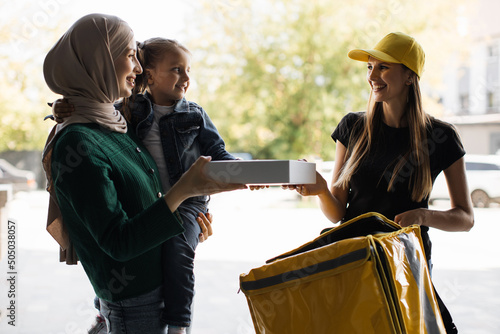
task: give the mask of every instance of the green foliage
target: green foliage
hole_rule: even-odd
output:
[[[3,103],[0,107],[2,113],[0,116],[0,152],[15,150],[41,150],[43,147],[49,131],[49,124],[44,124],[43,119],[39,112],[31,112],[25,109],[15,110],[10,106],[7,109]]]
[[[451,1],[435,1],[428,4],[421,1],[389,1],[379,2],[328,0],[310,0],[254,1],[248,0],[222,1],[203,0],[196,21],[199,34],[188,39],[186,43],[194,53],[192,80],[196,81],[196,87],[190,94],[209,112],[231,151],[246,151],[258,158],[294,159],[304,157],[319,157],[330,161],[334,156],[334,144],[329,136],[343,115],[350,111],[364,110],[369,92],[365,77],[365,64],[348,59],[347,52],[354,48],[369,48],[390,31],[404,31],[421,40],[439,31],[444,40],[455,31],[445,22],[454,22],[455,16]],[[439,19],[428,13],[441,13]]]
[[[38,95],[38,89],[44,86],[37,80],[33,80],[36,76],[36,70],[30,67],[29,64],[19,63],[13,60],[2,60],[0,63],[3,68],[10,69],[3,72],[0,77],[0,151],[15,150],[41,150],[45,143],[46,138],[52,122],[43,123],[43,117],[51,112],[46,103],[47,100]],[[50,98],[51,94],[48,93],[45,95]],[[30,78],[29,75],[35,76],[34,78]]]
[[[44,116],[50,113],[50,109],[47,105],[47,101],[54,100],[54,95],[48,89],[43,81],[42,68],[43,57],[52,43],[57,40],[57,36],[61,34],[61,28],[52,27],[34,20],[29,14],[28,4],[18,4],[9,7],[10,15],[5,15],[4,19],[0,25],[0,65],[2,69],[0,73],[0,151],[17,150],[42,150],[50,128],[55,124],[51,121],[43,121]],[[2,10],[7,10],[3,5]]]
[[[319,157],[330,161],[334,156],[334,144],[329,136],[345,112],[364,110],[369,92],[365,79],[365,64],[347,59],[347,52],[354,48],[372,47],[378,40],[391,31],[403,31],[415,36],[423,45],[429,60],[423,79],[433,84],[440,79],[440,70],[455,39],[456,8],[465,0],[390,0],[377,2],[329,0],[199,0],[192,3],[195,10],[188,25],[192,36],[181,40],[194,54],[192,68],[192,86],[188,98],[197,102],[206,109],[226,141],[229,151],[251,152],[255,158],[269,158],[288,159]],[[50,110],[45,103],[56,98],[46,87],[42,74],[42,62],[47,51],[70,24],[64,12],[68,8],[61,5],[46,8],[23,1],[2,6],[0,30],[0,121],[0,151],[41,149],[52,123],[41,121]]]

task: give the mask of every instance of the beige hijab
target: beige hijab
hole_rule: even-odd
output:
[[[46,83],[52,91],[65,97],[75,107],[75,111],[61,124],[55,125],[48,137],[43,153],[42,161],[47,179],[50,196],[47,224],[47,230],[59,244],[61,248],[60,261],[69,264],[76,264],[78,260],[74,252],[59,209],[51,175],[51,164],[52,150],[59,133],[67,126],[74,123],[96,123],[109,130],[122,133],[127,132],[127,124],[125,118],[114,108],[113,103],[120,98],[118,81],[115,71],[114,60],[124,52],[134,37],[131,29],[126,22],[115,16],[99,14],[91,14],[83,17],[73,24],[69,29],[52,48],[47,55],[44,62],[43,70]]]

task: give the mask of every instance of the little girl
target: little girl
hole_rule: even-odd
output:
[[[225,150],[225,145],[215,126],[201,106],[184,98],[189,87],[190,81],[189,73],[191,60],[191,54],[188,49],[174,40],[162,38],[152,38],[138,44],[138,58],[143,68],[143,74],[137,77],[133,95],[123,100],[115,106],[124,114],[137,135],[154,158],[159,170],[164,192],[167,192],[201,155],[211,156],[213,160],[235,160],[233,156]],[[170,239],[163,244],[163,290],[165,305],[164,319],[169,326],[168,333],[188,333],[191,322],[191,310],[194,294],[194,262],[195,250],[201,230],[196,220],[199,213],[207,213],[208,196],[190,198],[182,203],[178,209],[185,229],[184,233]],[[69,105],[59,102],[54,105],[54,114],[59,117],[64,117],[64,111]]]
[[[231,160],[236,159],[225,150],[225,144],[206,112],[199,105],[184,98],[190,83],[189,75],[191,60],[191,54],[187,48],[173,40],[161,38],[153,38],[138,44],[138,54],[144,73],[136,84],[136,93],[128,101],[124,101],[123,110],[135,128],[137,133],[157,163],[164,190],[168,190],[196,160],[201,155],[211,156],[213,160]],[[200,228],[196,220],[199,212],[207,213],[208,196],[191,198],[182,203],[178,210],[184,223],[185,233],[166,241],[163,246],[165,319],[169,326],[169,333],[183,333],[182,327],[189,327],[191,320],[191,308],[194,295],[194,259]],[[173,326],[178,326],[175,332]]]

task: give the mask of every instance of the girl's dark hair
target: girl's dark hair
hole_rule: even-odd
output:
[[[132,95],[127,98],[123,98],[122,113],[130,122],[130,107],[133,103],[137,94],[143,94],[147,87],[148,78],[147,75],[147,69],[154,69],[158,63],[162,61],[167,54],[181,50],[190,55],[192,54],[186,47],[175,40],[158,37],[151,38],[143,42],[137,42],[137,57],[143,69],[142,74],[136,77],[135,84]]]

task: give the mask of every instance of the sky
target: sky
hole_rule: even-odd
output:
[[[164,1],[158,0],[147,0],[133,1],[129,0],[115,1],[96,0],[76,1],[71,1],[65,0],[69,4],[60,6],[62,14],[66,11],[75,15],[74,21],[84,15],[97,12],[102,13],[116,15],[128,22],[134,31],[137,40],[142,40],[156,36],[171,37],[177,38],[186,28],[186,21],[192,8],[190,4],[195,3],[197,1],[168,0]]]
[[[142,0],[138,1],[124,0],[119,1],[93,0],[78,1],[72,0],[28,0],[8,1],[1,0],[0,5],[0,21],[17,18],[16,23],[10,27],[10,42],[11,52],[19,52],[20,57],[26,56],[26,48],[41,43],[47,48],[54,44],[57,40],[49,41],[36,41],[39,36],[38,32],[57,26],[65,30],[74,22],[84,15],[92,13],[100,13],[116,15],[128,22],[134,31],[137,40],[144,40],[148,38],[159,36],[182,40],[182,36],[189,31],[189,16],[196,1],[168,0],[164,1],[154,0]]]

